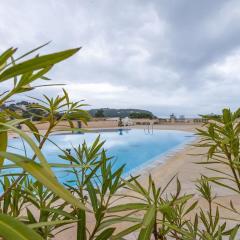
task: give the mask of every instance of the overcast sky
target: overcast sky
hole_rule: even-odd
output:
[[[219,112],[222,107],[230,107],[234,109],[240,106],[240,0],[234,0],[127,0],[43,0],[39,1],[27,0],[0,0],[0,51],[4,50],[11,46],[19,47],[19,54],[51,40],[51,44],[44,49],[41,53],[48,53],[75,47],[82,46],[82,50],[69,60],[56,66],[48,76],[52,77],[54,83],[67,83],[66,88],[74,100],[84,99],[94,108],[103,107],[126,108],[140,108],[150,110],[160,116],[166,116],[172,112],[191,116],[201,113]],[[40,91],[52,95],[59,93],[59,88],[47,88]],[[39,89],[34,95],[41,94]]]

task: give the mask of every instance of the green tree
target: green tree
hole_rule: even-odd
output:
[[[98,109],[96,113],[95,114],[96,119],[97,118],[101,118],[105,117],[104,112],[104,110],[102,109]]]
[[[129,117],[135,119],[133,118],[138,119],[144,118],[147,119],[152,119],[153,117],[154,116],[150,113],[138,112],[133,112],[135,113],[131,113],[129,116]]]

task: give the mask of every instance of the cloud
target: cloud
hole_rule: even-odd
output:
[[[43,52],[50,52],[79,46],[83,46],[82,50],[76,55],[67,61],[56,66],[50,75],[54,83],[66,83],[70,95],[75,99],[85,99],[94,107],[137,107],[151,110],[158,115],[167,115],[173,112],[190,116],[201,113],[218,112],[223,107],[238,108],[239,77],[240,49],[240,3],[236,0],[203,1],[181,0],[149,0],[115,1],[105,0],[87,1],[73,0],[69,1],[63,0],[45,0],[39,1],[23,0],[20,5],[18,0],[10,0],[1,2],[0,12],[1,18],[0,27],[0,51],[12,46],[19,46],[19,54],[45,42],[52,40],[51,44]],[[47,89],[40,89],[34,94],[46,93],[52,95],[61,92],[54,87]]]

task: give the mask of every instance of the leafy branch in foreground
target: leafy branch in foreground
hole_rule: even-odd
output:
[[[76,53],[81,48],[72,49],[64,51],[46,55],[41,56],[37,55],[37,56],[31,59],[18,63],[14,59],[13,55],[17,49],[10,48],[3,53],[0,57],[0,82],[2,82],[13,79],[14,81],[14,87],[10,90],[5,91],[0,101],[0,106],[10,98],[14,95],[24,92],[29,91],[34,89],[34,86],[31,86],[32,83],[39,79],[44,80],[49,79],[45,77],[45,74],[51,69],[53,65],[66,59],[70,57]],[[45,45],[37,48],[25,54],[21,57],[17,59],[18,61],[30,54],[31,54]]]
[[[116,168],[113,158],[108,156],[99,135],[90,147],[85,142],[69,149],[64,149],[53,142],[49,137],[55,131],[70,131],[75,130],[74,119],[87,123],[90,115],[82,109],[85,105],[80,101],[74,102],[70,100],[67,92],[63,89],[63,95],[52,97],[45,96],[41,99],[32,97],[36,102],[28,106],[27,110],[32,114],[30,118],[26,118],[7,108],[5,104],[17,95],[45,85],[35,85],[37,80],[45,81],[50,80],[46,75],[55,64],[75,54],[79,49],[72,49],[42,56],[38,55],[23,62],[24,58],[34,53],[46,45],[45,44],[19,57],[14,57],[17,49],[11,48],[0,55],[0,83],[12,81],[12,86],[0,93],[0,181],[1,187],[0,204],[0,236],[7,240],[18,239],[39,239],[49,240],[70,228],[75,224],[77,240],[107,240],[128,239],[129,234],[135,234],[137,239],[142,240],[158,239],[163,240],[208,240],[237,239],[239,232],[239,226],[223,216],[221,209],[224,208],[239,216],[238,208],[230,201],[230,206],[225,206],[219,203],[214,191],[215,185],[228,189],[239,196],[240,190],[240,168],[239,141],[240,125],[239,121],[240,111],[232,112],[228,109],[224,109],[222,115],[216,116],[204,116],[209,122],[202,128],[197,130],[201,141],[196,145],[207,150],[207,161],[200,164],[212,164],[207,168],[212,171],[213,176],[202,176],[196,185],[199,195],[182,193],[181,183],[175,176],[164,186],[160,186],[150,175],[147,183],[142,184],[140,177],[122,178],[124,166]],[[60,162],[55,163],[49,162],[49,158],[42,153],[47,141],[51,141],[60,151]],[[9,133],[18,135],[23,143],[23,154],[17,154],[9,148]],[[57,168],[67,173],[69,178],[61,184],[54,171]],[[41,123],[47,124],[47,128],[45,132],[38,130]],[[175,191],[171,192],[168,187],[176,180]],[[19,130],[18,125],[26,127],[27,131]],[[16,168],[20,169],[21,173],[9,171]],[[33,122],[31,117],[36,117],[40,122]],[[25,145],[30,146],[31,152],[27,152]]]
[[[211,165],[207,168],[214,172],[218,176],[211,178],[211,181],[220,186],[230,189],[236,193],[240,193],[240,154],[239,141],[240,125],[239,121],[240,113],[240,109],[235,112],[231,112],[229,109],[223,109],[222,115],[216,116],[204,116],[209,122],[205,125],[205,129],[198,129],[197,135],[201,137],[201,141],[197,146],[207,148],[207,162],[200,162],[200,164]]]
[[[132,178],[129,180],[124,180],[125,186],[129,193],[124,197],[128,197],[128,203],[117,206],[113,206],[106,211],[112,213],[123,212],[127,212],[129,216],[133,216],[139,213],[143,215],[142,219],[132,226],[116,234],[112,239],[120,239],[126,235],[139,229],[138,239],[151,239],[152,236],[155,239],[166,239],[169,237],[173,237],[173,239],[182,239],[183,233],[175,230],[183,228],[188,220],[183,220],[189,212],[195,208],[197,203],[187,204],[189,200],[194,196],[190,195],[181,195],[181,184],[177,178],[177,188],[175,194],[167,194],[167,189],[174,179],[174,177],[163,187],[157,188],[156,185],[151,176],[149,176],[148,187],[144,188],[136,178]]]
[[[24,169],[23,174],[13,181],[9,187],[5,189],[1,196],[1,200],[5,201],[8,196],[11,196],[11,192],[13,188],[15,189],[23,178],[24,172],[27,171],[59,195],[76,206],[83,208],[83,206],[62,186],[58,182],[50,168],[47,161],[41,152],[41,149],[51,131],[53,126],[51,124],[45,135],[41,140],[37,127],[32,124],[29,120],[23,119],[19,119],[19,117],[14,116],[14,120],[8,120],[13,117],[12,114],[0,111],[0,137],[1,135],[0,148],[1,152],[0,155],[1,167],[5,157]],[[18,63],[18,61],[40,49],[43,45],[33,50],[14,60],[14,55],[16,49],[11,48],[4,52],[0,57],[0,82],[13,81],[13,88],[4,91],[0,96],[0,109],[2,109],[3,104],[17,94],[32,90],[34,89],[33,83],[37,80],[48,80],[48,78],[44,75],[57,63],[64,60],[77,52],[79,48],[42,56],[37,55],[37,56],[31,59]],[[8,132],[11,130],[18,134],[32,147],[34,154],[30,160],[25,156],[18,155],[13,153],[6,152],[8,140]],[[31,138],[27,134],[16,128],[16,124],[21,123],[26,124],[32,132],[40,144],[36,145]],[[70,104],[67,94],[64,91],[64,99]],[[6,239],[10,239],[8,235],[3,235]],[[34,161],[36,158],[40,162]]]
[[[54,99],[55,98],[49,99],[46,95],[45,97],[46,101],[38,99],[39,103],[32,106],[31,104],[31,109],[41,109],[45,114],[43,117],[42,115],[40,123],[47,123],[48,128],[43,136],[41,136],[38,130],[37,124],[33,123],[28,119],[24,119],[16,113],[7,109],[3,110],[3,114],[12,118],[20,120],[18,122],[14,122],[15,124],[20,123],[26,125],[33,134],[35,138],[38,143],[38,148],[41,149],[52,132],[56,131],[55,126],[61,127],[56,130],[58,131],[65,130],[65,131],[74,128],[73,119],[78,119],[86,123],[90,118],[89,114],[85,111],[80,108],[86,105],[76,102],[72,102],[69,97],[66,91],[64,89],[64,96],[58,96]],[[20,181],[22,177],[20,175],[6,191],[0,198],[1,199],[3,195],[10,191],[12,187]],[[65,120],[67,120],[69,127],[66,126],[62,127],[58,125],[60,125]],[[26,140],[27,134],[19,134]],[[32,157],[32,161],[36,159],[37,155],[36,154]],[[21,133],[21,131],[15,129],[15,132]],[[7,131],[3,132],[6,133]],[[1,155],[0,156],[4,159]]]
[[[72,166],[74,163],[74,167],[64,171],[69,174],[71,180],[66,181],[65,185],[79,200],[82,204],[91,209],[92,214],[84,212],[84,210],[75,208],[73,212],[78,219],[77,230],[77,239],[80,240],[104,239],[108,239],[116,229],[112,225],[123,221],[123,219],[127,222],[127,216],[125,219],[121,216],[107,214],[107,210],[110,206],[117,192],[124,184],[121,179],[124,166],[113,170],[113,166],[112,159],[107,157],[105,150],[101,149],[104,143],[100,141],[100,136],[94,142],[89,148],[85,142],[77,147],[72,149],[73,153],[66,150],[62,152],[65,154],[60,156],[61,158],[68,161]],[[92,222],[91,226],[87,226],[87,219],[92,218]]]

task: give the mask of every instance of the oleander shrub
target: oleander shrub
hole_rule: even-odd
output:
[[[171,239],[182,240],[191,240],[195,239],[204,240],[239,239],[239,209],[230,201],[228,205],[222,205],[218,203],[218,197],[214,192],[215,186],[228,189],[238,196],[240,192],[240,156],[239,152],[240,110],[232,112],[228,109],[223,110],[222,115],[216,116],[203,116],[207,123],[201,128],[196,131],[200,141],[196,145],[206,150],[205,160],[197,164],[203,164],[212,172],[211,176],[203,175],[196,179],[196,189],[201,200],[207,207],[202,208],[195,193],[186,194],[182,190],[181,183],[176,176],[171,177],[166,185],[159,187],[150,175],[147,183],[143,185],[137,176],[123,178],[124,165],[118,168],[114,167],[114,156],[109,156],[104,148],[104,142],[98,137],[90,147],[86,142],[67,150],[52,142],[50,135],[57,131],[84,131],[75,127],[74,120],[83,121],[86,125],[91,116],[84,109],[85,104],[81,101],[73,102],[67,92],[63,89],[62,95],[52,97],[46,96],[37,99],[32,93],[36,88],[50,86],[47,74],[55,65],[77,53],[80,49],[71,49],[46,55],[37,54],[47,44],[45,44],[16,58],[17,49],[10,48],[0,55],[0,121],[0,236],[5,240],[20,239],[58,239],[59,233],[74,227],[78,240],[87,240],[128,239],[129,234],[140,240],[156,239],[165,240]],[[28,105],[27,112],[20,114],[7,106],[18,95],[27,92],[35,102]],[[45,144],[50,141],[59,148],[59,162],[53,163],[42,152]],[[10,134],[16,134],[22,141],[22,150],[21,154],[14,152],[9,143]],[[66,173],[71,175],[71,179],[61,183],[56,175],[54,169],[60,169]],[[38,131],[38,124],[46,123],[47,131]],[[222,213],[223,209],[236,217],[226,219]],[[170,192],[168,187],[175,183],[176,192]],[[26,153],[26,145],[32,150],[32,154]],[[219,170],[218,165],[225,167],[226,171]],[[28,130],[23,132],[22,127]]]

